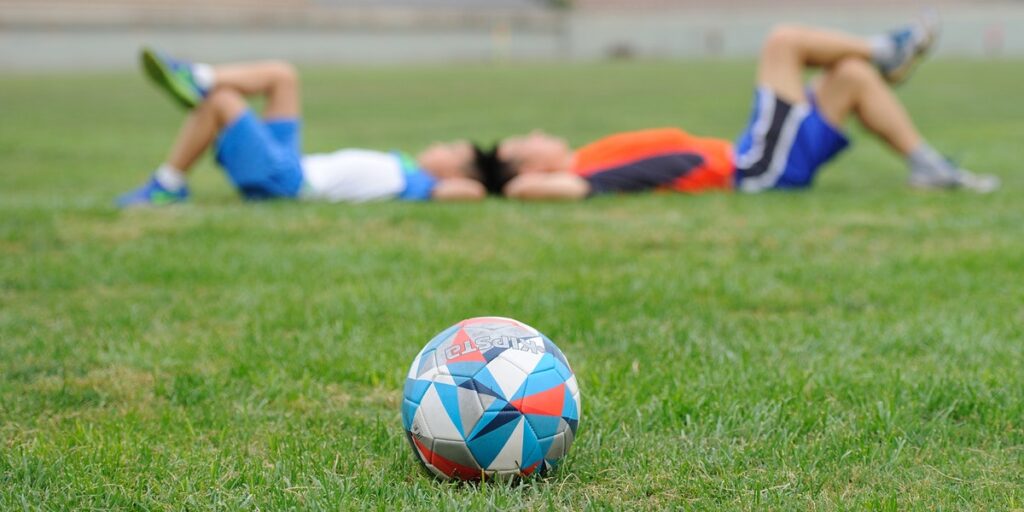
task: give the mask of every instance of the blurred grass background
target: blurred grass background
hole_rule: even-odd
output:
[[[1010,509],[1024,507],[1022,374],[1024,233],[1020,205],[1019,143],[1024,133],[1020,62],[944,60],[926,65],[900,93],[932,142],[973,168],[1002,175],[1006,187],[992,196],[907,191],[903,164],[853,126],[856,147],[824,172],[816,189],[804,194],[609,197],[578,204],[525,205],[497,200],[476,204],[243,204],[209,160],[194,173],[194,203],[164,210],[117,212],[112,198],[141,182],[162,159],[183,115],[137,74],[109,73],[28,75],[0,77],[0,419],[0,509],[451,509],[483,508],[638,509]],[[305,147],[312,152],[347,146],[415,151],[431,141],[469,136],[483,141],[540,126],[580,144],[614,131],[679,125],[695,133],[734,138],[750,113],[752,62],[688,62],[304,69]],[[487,314],[513,316],[542,330],[562,347],[580,378],[584,404],[580,433],[566,466],[550,480],[517,487],[439,485],[423,475],[403,437],[398,406],[406,366],[433,334],[462,318]]]

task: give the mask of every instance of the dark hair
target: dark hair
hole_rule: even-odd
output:
[[[473,144],[474,158],[474,165],[479,174],[479,179],[489,194],[494,195],[501,195],[504,186],[516,176],[516,171],[506,162],[500,159],[498,155],[500,144],[496,144],[486,149],[477,144]]]

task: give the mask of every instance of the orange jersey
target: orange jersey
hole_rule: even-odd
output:
[[[650,189],[671,190],[687,193],[695,193],[711,190],[732,188],[735,170],[732,143],[720,139],[696,137],[676,128],[660,128],[616,134],[599,140],[579,149],[576,153],[572,172],[590,181],[593,193],[630,192]]]

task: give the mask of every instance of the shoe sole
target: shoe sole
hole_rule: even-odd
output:
[[[930,53],[938,39],[940,34],[940,25],[930,25],[928,39],[920,47],[915,49],[914,55],[904,64],[888,73],[884,74],[887,82],[893,85],[899,85],[907,81],[912,74],[918,64]]]
[[[914,56],[903,65],[887,74],[886,77],[887,82],[893,85],[900,85],[906,82],[910,78],[920,61],[929,53],[931,46],[931,42],[925,49],[916,52]]]
[[[1001,180],[995,179],[985,184],[978,183],[972,184],[957,181],[949,182],[922,182],[911,180],[907,183],[912,190],[927,191],[968,191],[980,194],[989,194],[998,191],[1001,187]]]
[[[174,100],[187,109],[195,108],[199,103],[198,99],[191,94],[181,85],[171,71],[155,53],[147,48],[142,51],[141,57],[143,66],[146,73],[156,84],[169,93]]]
[[[182,197],[164,194],[152,196],[148,201],[123,202],[120,200],[115,201],[116,207],[120,209],[149,208],[162,207],[179,204],[187,203],[189,200],[188,196]]]

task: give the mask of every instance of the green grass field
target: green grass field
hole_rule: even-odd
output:
[[[112,198],[140,183],[161,160],[183,114],[137,74],[5,76],[0,86],[0,510],[548,509],[1006,510],[1024,508],[1024,257],[1021,62],[941,62],[926,65],[901,94],[933,143],[970,167],[1000,174],[1006,186],[994,196],[909,191],[902,163],[856,129],[857,146],[826,171],[814,191],[798,194],[612,197],[579,204],[528,205],[493,200],[478,204],[243,204],[208,159],[196,172],[191,205],[156,211],[115,211]],[[751,62],[304,70],[306,148],[314,152],[344,146],[415,150],[432,141],[471,134],[484,139],[541,126],[580,143],[614,131],[668,125],[732,139],[749,115]],[[580,378],[584,414],[573,452],[553,478],[520,486],[440,484],[424,476],[403,436],[399,408],[406,366],[434,333],[467,316],[513,316],[542,330],[562,347]]]

